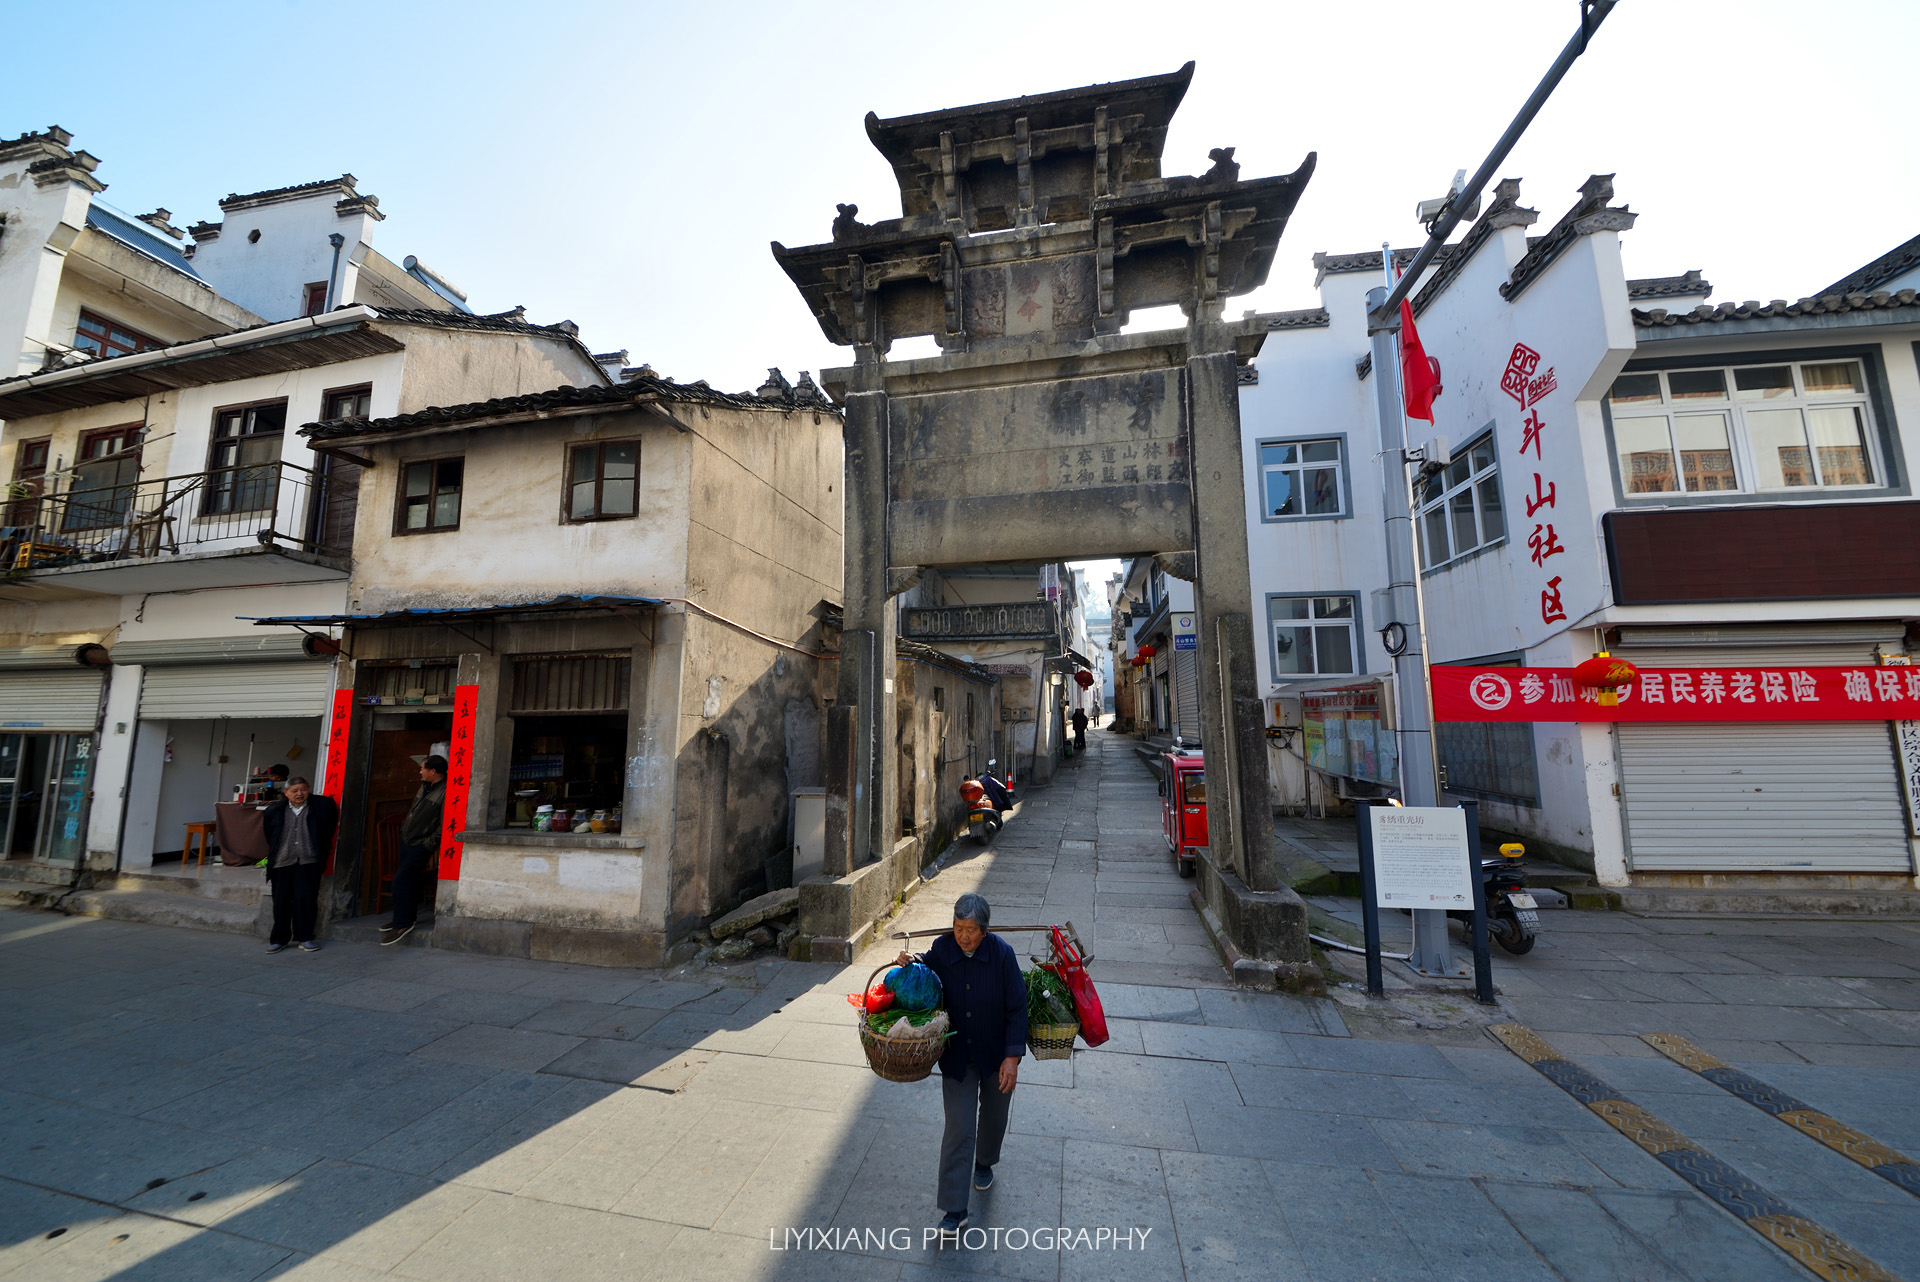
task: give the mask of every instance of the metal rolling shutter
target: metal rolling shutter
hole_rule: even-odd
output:
[[[308,661],[291,663],[223,663],[212,665],[155,666],[146,670],[139,716],[145,720],[186,720],[225,717],[265,718],[324,717],[331,685],[332,665]]]
[[[1174,727],[1185,743],[1200,742],[1202,735],[1199,699],[1198,658],[1196,651],[1177,651],[1171,657],[1173,694],[1176,716]]]
[[[0,673],[0,729],[91,732],[97,725],[104,674],[99,670],[75,669],[69,670],[45,670]]]
[[[1805,723],[1621,724],[1617,727],[1632,867],[1636,870],[1863,872],[1906,872],[1910,866],[1905,815],[1888,729],[1882,722]]]
[[[1880,722],[1619,724],[1617,734],[1631,868],[1649,871],[1907,872],[1911,866],[1905,809],[1888,726]],[[1898,640],[1904,629],[1864,625],[1804,626],[1774,630],[1775,644],[1753,644],[1762,636],[1742,637],[1735,630],[1691,638],[1695,644],[1624,644],[1616,651],[1642,667],[1710,667],[1835,666],[1874,663],[1874,645]]]

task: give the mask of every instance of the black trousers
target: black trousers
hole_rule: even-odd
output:
[[[318,911],[318,901],[323,865],[317,862],[270,868],[270,875],[273,921],[270,942],[275,944],[302,943],[314,940]]]
[[[397,929],[415,924],[418,908],[433,851],[432,847],[402,843],[391,885],[392,921]]]
[[[1012,1094],[999,1092],[997,1071],[990,1077],[983,1077],[976,1066],[969,1064],[965,1076],[941,1075],[945,1123],[938,1176],[937,1205],[944,1212],[965,1213],[968,1208],[974,1166],[992,1167],[998,1164],[1009,1118]]]

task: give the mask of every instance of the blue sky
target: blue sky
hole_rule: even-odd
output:
[[[624,347],[670,376],[751,388],[769,365],[816,369],[845,359],[823,339],[766,246],[827,240],[836,201],[858,201],[864,218],[898,215],[897,190],[860,124],[868,109],[887,116],[1170,70],[1193,57],[1198,73],[1168,141],[1167,172],[1201,172],[1210,146],[1235,145],[1246,177],[1289,171],[1312,149],[1320,159],[1267,286],[1235,307],[1283,308],[1313,304],[1311,253],[1418,241],[1414,202],[1441,192],[1456,168],[1475,166],[1575,26],[1573,0],[1227,5],[1211,10],[1139,4],[801,5],[211,3],[169,10],[108,2],[48,38],[58,46],[12,60],[0,89],[0,135],[60,123],[101,160],[107,200],[134,213],[165,205],[180,224],[217,217],[220,196],[354,172],[388,214],[375,246],[394,259],[412,252],[467,290],[481,311],[525,304],[535,320],[575,319],[596,350]],[[1631,275],[1704,268],[1718,299],[1800,297],[1920,231],[1920,145],[1900,62],[1920,44],[1920,4],[1838,0],[1817,6],[1750,0],[1624,0],[1506,166],[1548,225],[1590,173],[1616,172],[1617,197],[1643,216],[1622,241]],[[998,27],[998,47],[973,33]]]

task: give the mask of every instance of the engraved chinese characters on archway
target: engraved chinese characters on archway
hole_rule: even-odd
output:
[[[1527,540],[1529,558],[1540,578],[1540,611],[1543,624],[1566,621],[1567,614],[1561,591],[1563,577],[1556,573],[1550,558],[1567,552],[1554,523],[1558,495],[1550,458],[1557,443],[1549,443],[1549,428],[1540,411],[1540,402],[1557,388],[1553,366],[1540,371],[1540,354],[1522,343],[1515,344],[1501,379],[1501,389],[1517,401],[1523,412],[1521,443],[1518,452],[1522,458],[1522,476],[1527,475],[1526,457],[1532,455],[1531,487],[1523,492],[1527,520],[1533,524]]]
[[[890,412],[895,458],[892,499],[906,501],[1187,484],[1189,463],[1182,431],[1181,379],[1176,369],[1068,379],[1052,383],[990,387],[893,399]]]

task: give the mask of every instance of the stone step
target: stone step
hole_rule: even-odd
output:
[[[1773,888],[1743,888],[1733,889],[1608,887],[1595,889],[1616,902],[1617,908],[1640,915],[1724,915],[1746,917],[1787,917],[1806,919],[1861,917],[1920,917],[1920,891],[1897,891]],[[1579,907],[1581,897],[1577,891],[1572,896]]]
[[[0,861],[0,888],[15,889],[25,886],[55,886],[63,888],[72,882],[73,876],[72,868],[20,860]]]
[[[247,904],[215,898],[150,890],[109,889],[84,891],[65,897],[60,907],[69,913],[119,920],[211,930],[250,935],[255,934],[260,912],[259,903]]]
[[[257,905],[267,890],[267,883],[262,871],[256,868],[242,868],[226,874],[217,869],[209,869],[203,875],[181,874],[158,874],[147,872],[121,871],[114,884],[116,890],[189,895],[247,905]]]
[[[327,924],[323,933],[328,940],[343,942],[380,943],[380,923],[391,918],[390,911],[347,919],[335,919]],[[400,947],[431,947],[435,920],[432,914],[424,912],[418,917],[415,929],[396,946]]]

